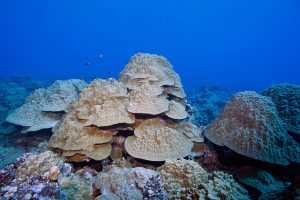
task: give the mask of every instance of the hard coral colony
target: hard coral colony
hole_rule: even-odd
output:
[[[0,194],[6,199],[120,199],[251,199],[250,194],[230,173],[218,169],[210,170],[220,165],[217,156],[210,156],[212,165],[206,169],[194,160],[183,159],[188,157],[192,159],[198,156],[214,155],[210,149],[218,149],[214,144],[224,146],[243,156],[273,164],[287,165],[293,162],[300,162],[300,146],[290,133],[297,133],[300,126],[299,116],[289,117],[290,113],[299,113],[299,87],[287,85],[275,85],[263,92],[263,96],[254,92],[241,92],[236,94],[226,104],[224,108],[207,128],[194,126],[190,111],[191,107],[185,99],[186,95],[179,76],[174,70],[170,62],[162,56],[151,54],[139,53],[133,56],[120,74],[119,79],[95,79],[89,84],[77,79],[56,82],[48,88],[37,90],[26,99],[25,104],[7,117],[7,121],[24,127],[22,132],[29,132],[52,128],[53,134],[45,151],[38,154],[23,155],[19,160],[0,171],[1,189]],[[263,195],[267,194],[261,187],[273,192],[275,187],[269,183],[276,179],[280,192],[287,189],[289,184],[281,182],[266,171],[250,167],[240,169],[236,175],[239,181],[244,184],[259,190]],[[288,93],[289,99],[283,99]],[[205,140],[204,135],[211,143]],[[195,97],[192,102],[197,102]]]

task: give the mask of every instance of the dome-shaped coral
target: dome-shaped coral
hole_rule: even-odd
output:
[[[182,87],[179,75],[175,72],[171,63],[167,61],[164,57],[152,54],[137,53],[139,54],[134,55],[121,73],[120,76],[120,81],[130,90],[129,94],[130,102],[128,109],[130,112],[138,114],[146,114],[155,115],[159,114],[164,113],[169,110],[169,103],[168,97],[172,96],[176,96],[180,98],[185,98],[185,93]],[[186,118],[184,111],[182,111],[180,116],[176,117],[181,119]],[[171,108],[174,107],[174,103],[178,109],[179,105],[173,102]],[[173,118],[173,113],[167,113]]]
[[[286,127],[288,131],[298,134],[300,134],[300,86],[296,85],[288,84],[275,84],[265,90],[262,94],[271,98],[272,100],[276,105],[279,115],[284,122]]]
[[[282,121],[279,116],[274,103],[267,98],[254,92],[242,92],[235,95],[226,105],[219,115],[212,124],[209,125],[205,135],[209,140],[218,145],[225,146],[242,155],[256,159],[272,163],[285,165],[289,164],[289,161],[300,162],[300,147],[287,132]]]

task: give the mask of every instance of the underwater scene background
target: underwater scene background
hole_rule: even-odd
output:
[[[0,9],[1,30],[0,34],[1,38],[0,71],[1,76],[18,75],[29,75],[36,78],[51,77],[55,79],[97,77],[116,77],[126,64],[129,57],[138,52],[155,53],[167,57],[173,64],[176,70],[181,76],[183,83],[187,88],[196,86],[200,84],[215,84],[233,88],[252,89],[263,89],[271,84],[285,82],[299,84],[299,64],[300,26],[299,1],[293,0],[237,1],[239,0],[223,1],[218,0],[210,1],[202,1],[192,0],[187,2],[166,0],[142,1],[133,0],[127,1],[99,1],[95,0],[83,1],[33,1],[9,1],[3,0]]]
[[[98,0],[76,1],[59,1],[55,0],[35,1],[2,0],[0,6],[0,199],[56,199],[71,200],[175,199],[242,199],[279,200],[300,198],[300,33],[300,2],[295,0],[209,1],[157,1],[104,1]]]

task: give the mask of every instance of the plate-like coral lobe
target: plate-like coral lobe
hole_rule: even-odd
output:
[[[55,113],[58,112],[64,112],[71,101],[77,100],[80,92],[86,85],[84,81],[76,79],[70,79],[72,80],[60,81],[56,81],[49,87],[35,90],[31,95],[27,97],[24,105],[17,109],[11,114],[7,117],[7,121],[11,123],[19,125],[24,126],[23,132],[33,131],[37,131],[43,129],[51,128],[55,126],[61,119],[61,113]]]
[[[80,120],[77,116],[74,108],[78,102],[75,103],[70,105],[68,113],[61,123],[53,129],[54,133],[49,142],[49,145],[53,148],[58,148],[64,150],[63,156],[69,157],[78,154],[85,155],[89,157],[97,160],[101,160],[109,156],[111,151],[111,145],[107,143],[112,139],[112,131],[108,130],[102,130],[95,126],[90,126],[86,128],[84,120]],[[97,148],[96,145],[101,145],[99,144],[104,144],[99,148]]]
[[[254,92],[242,92],[235,95],[226,105],[219,115],[212,124],[209,125],[205,135],[209,140],[218,145],[227,147],[239,154],[252,158],[276,164],[287,165],[291,161],[296,162],[300,162],[300,147],[287,132],[282,121],[279,116],[274,103],[266,97],[260,95]]]
[[[86,126],[94,125],[100,127],[105,127],[114,125],[119,124],[132,124],[135,122],[135,118],[133,114],[129,113],[126,108],[127,108],[129,101],[127,92],[127,88],[121,83],[114,79],[103,80],[101,79],[96,79],[81,93],[80,98],[77,104],[75,109],[78,113],[77,115],[79,119],[83,119],[86,120],[85,125]]]
[[[125,147],[128,153],[134,157],[152,161],[164,161],[167,159],[172,159],[181,158],[187,156],[191,151],[193,144],[184,134],[179,132],[175,129],[168,127],[166,123],[161,119],[155,118],[143,121],[134,131],[135,136],[131,136],[126,139],[125,143]]]
[[[128,109],[131,112],[137,114],[146,114],[155,115],[159,114],[164,113],[169,110],[169,100],[168,100],[170,96],[176,96],[180,98],[185,98],[185,93],[182,87],[179,75],[174,71],[173,67],[169,61],[165,58],[161,56],[150,54],[139,53],[134,55],[121,73],[120,76],[120,81],[130,90],[129,95],[130,101]]]

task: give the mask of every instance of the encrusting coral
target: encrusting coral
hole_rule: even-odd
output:
[[[44,152],[36,155],[32,155],[23,163],[19,166],[16,172],[16,178],[19,180],[23,180],[27,178],[28,177],[32,177],[48,175],[45,173],[54,173],[54,168],[52,167],[56,166],[58,169],[62,168],[64,162],[63,161],[59,156],[55,154],[50,151],[46,151]]]
[[[288,84],[275,84],[263,91],[262,95],[270,97],[275,104],[280,117],[283,120],[288,131],[293,133],[300,134],[300,86],[296,85]]]
[[[212,124],[210,124],[204,134],[212,142],[220,146],[225,146],[231,149],[237,153],[248,157],[276,164],[288,165],[290,161],[296,162],[300,162],[300,146],[287,132],[282,121],[279,116],[274,103],[266,97],[260,95],[254,92],[240,92],[235,95],[226,105],[219,115]]]
[[[165,189],[168,193],[168,199],[217,199],[232,199],[230,200],[239,199],[250,199],[246,190],[234,180],[233,176],[225,173],[217,171],[210,173],[206,172],[199,164],[191,160],[180,159],[178,160],[167,160],[165,164],[158,169],[158,171],[161,175],[164,181],[164,185]]]
[[[100,189],[101,195],[96,199],[110,199],[129,200],[133,199],[137,200],[148,199],[160,199],[162,200],[167,199],[167,196],[163,186],[163,182],[161,177],[158,172],[152,170],[139,167],[134,168],[118,167],[112,164],[112,166],[100,173],[95,179],[95,183],[96,188]]]
[[[93,194],[93,192],[91,184],[87,181],[77,176],[76,176],[72,175],[74,176],[63,177],[63,178],[59,180],[60,192],[60,199],[65,199],[69,200],[73,199],[80,200],[92,200],[94,199]]]
[[[203,142],[201,130],[186,121],[189,115],[186,109],[187,106],[184,100],[185,94],[178,75],[173,69],[172,65],[163,57],[155,55],[139,53],[133,56],[120,75],[120,81],[111,78],[106,80],[96,79],[81,92],[79,100],[71,104],[64,119],[57,126],[53,128],[54,135],[51,137],[50,146],[63,151],[63,155],[74,161],[82,161],[88,158],[99,160],[104,159],[110,155],[114,159],[120,158],[123,154],[124,147],[123,144],[112,147],[117,136],[120,130],[124,131],[134,131],[135,135],[127,138],[125,142],[125,148],[127,152],[134,157],[152,161],[163,161],[167,159],[180,158],[189,155],[193,146],[193,141],[198,142]],[[177,122],[182,122],[178,131],[176,130]],[[191,134],[187,134],[187,130],[194,132]]]
[[[77,100],[80,92],[86,85],[84,81],[76,79],[73,79],[65,81],[57,81],[49,87],[35,90],[35,92],[29,96],[27,98],[24,105],[17,109],[11,114],[7,117],[7,121],[14,124],[20,125],[25,127],[22,132],[35,131],[54,127],[61,119],[61,112],[65,111],[69,103],[74,100]]]

